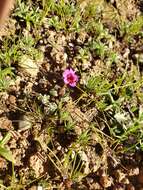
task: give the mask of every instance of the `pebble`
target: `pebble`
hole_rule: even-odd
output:
[[[31,128],[32,127],[32,123],[31,118],[28,118],[25,114],[24,117],[23,115],[19,121],[19,131],[23,131]]]
[[[10,104],[16,104],[16,97],[12,95],[10,95],[8,99]]]
[[[100,177],[100,184],[105,188],[107,188],[111,186],[112,184],[112,179],[107,176],[104,175]]]
[[[131,168],[129,171],[129,176],[139,175],[139,168],[137,167],[135,168]]]
[[[24,55],[21,57],[21,60],[19,65],[22,69],[22,70],[31,75],[31,77],[35,77],[37,74],[39,70],[39,68],[36,62],[29,57],[30,56]]]
[[[143,54],[134,54],[133,57],[135,60],[141,64],[143,64]]]

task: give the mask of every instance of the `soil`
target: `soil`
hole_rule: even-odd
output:
[[[67,34],[63,31],[56,31],[52,28],[48,28],[44,25],[38,29],[38,35],[42,37],[35,43],[34,48],[41,52],[42,56],[38,59],[34,60],[30,56],[23,53],[19,65],[14,60],[11,60],[11,65],[14,69],[15,79],[6,91],[0,93],[1,100],[0,103],[0,140],[9,132],[13,135],[6,145],[6,148],[10,150],[15,160],[14,166],[15,178],[15,183],[23,185],[22,189],[32,190],[40,185],[44,186],[48,189],[56,189],[57,187],[62,190],[67,189],[84,190],[88,189],[93,190],[100,190],[104,189],[111,190],[139,190],[143,189],[143,153],[140,149],[133,152],[122,153],[123,144],[113,147],[112,142],[108,128],[101,118],[104,118],[104,113],[100,112],[93,103],[88,106],[88,97],[79,101],[82,91],[78,87],[72,88],[65,85],[62,76],[63,71],[69,67],[73,67],[80,77],[80,85],[83,86],[87,76],[92,73],[96,73],[101,74],[105,67],[100,59],[92,52],[87,57],[85,64],[79,63],[78,68],[83,72],[82,76],[77,68],[77,56],[80,48],[85,46],[90,40],[92,33],[88,33],[84,31],[79,34],[72,32]],[[123,36],[115,36],[116,24],[112,18],[108,15],[103,15],[104,24],[116,39],[114,47],[120,55],[124,63],[128,54],[130,58],[129,62],[134,62],[136,54],[142,52],[142,39],[138,39],[138,36],[134,36],[134,40],[132,44],[127,44]],[[142,13],[142,2],[137,2],[133,0],[125,1],[114,0],[106,2],[110,5],[108,8],[113,9],[125,20],[132,20]],[[18,35],[29,35],[33,37],[36,35],[33,27],[28,32],[17,16],[11,16],[10,20],[7,24],[1,37],[0,45],[2,50],[7,36]],[[0,157],[0,179],[6,187],[10,186],[13,174],[11,162],[6,161],[3,157]],[[71,156],[76,155],[72,165],[78,174],[72,178],[64,167],[63,159],[68,151],[73,148],[75,150]],[[62,102],[62,112],[71,114],[68,119],[74,121],[74,128],[66,131],[64,122],[61,118],[60,102]],[[86,131],[90,134],[90,139],[88,143],[82,146],[78,143],[79,137]],[[121,63],[118,68],[114,67],[114,71],[110,76],[111,80],[116,79],[116,74],[122,72],[125,66]],[[90,126],[96,121],[99,125],[96,129]],[[24,67],[25,63],[34,67],[34,70]],[[129,137],[127,144],[135,143],[133,139]],[[9,39],[9,44],[13,45],[13,41]],[[39,3],[34,3],[37,7]],[[104,134],[106,140],[103,139]]]

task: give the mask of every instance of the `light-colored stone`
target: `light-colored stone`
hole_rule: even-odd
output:
[[[39,67],[37,63],[28,56],[27,55],[23,55],[21,58],[21,60],[19,64],[19,65],[22,69],[22,70],[31,75],[31,77],[35,77],[37,74],[39,70]]]

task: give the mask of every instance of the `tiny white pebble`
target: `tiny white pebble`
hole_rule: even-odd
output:
[[[44,190],[42,186],[38,186],[37,189],[38,190]]]
[[[63,147],[59,146],[58,145],[57,150],[61,150],[61,148]]]
[[[69,46],[71,47],[75,46],[71,43],[69,43]]]

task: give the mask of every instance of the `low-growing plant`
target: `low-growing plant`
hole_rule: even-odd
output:
[[[13,163],[15,162],[13,157],[11,151],[6,148],[5,146],[8,142],[12,136],[10,132],[8,132],[5,136],[0,142],[0,155],[2,156],[7,160]]]
[[[25,22],[26,24],[26,26],[28,30],[29,31],[31,27],[31,25],[37,26],[35,25],[40,26],[38,25],[42,22],[43,16],[40,11],[39,8],[34,8],[36,7],[32,6],[31,9],[29,5],[25,3],[20,0],[17,0],[17,5],[18,5],[14,13],[13,14],[14,17],[18,17],[19,18],[21,22]]]
[[[4,91],[7,90],[10,84],[13,79],[12,78],[14,77],[14,73],[12,72],[12,68],[10,67],[4,69],[0,69],[0,91]]]

